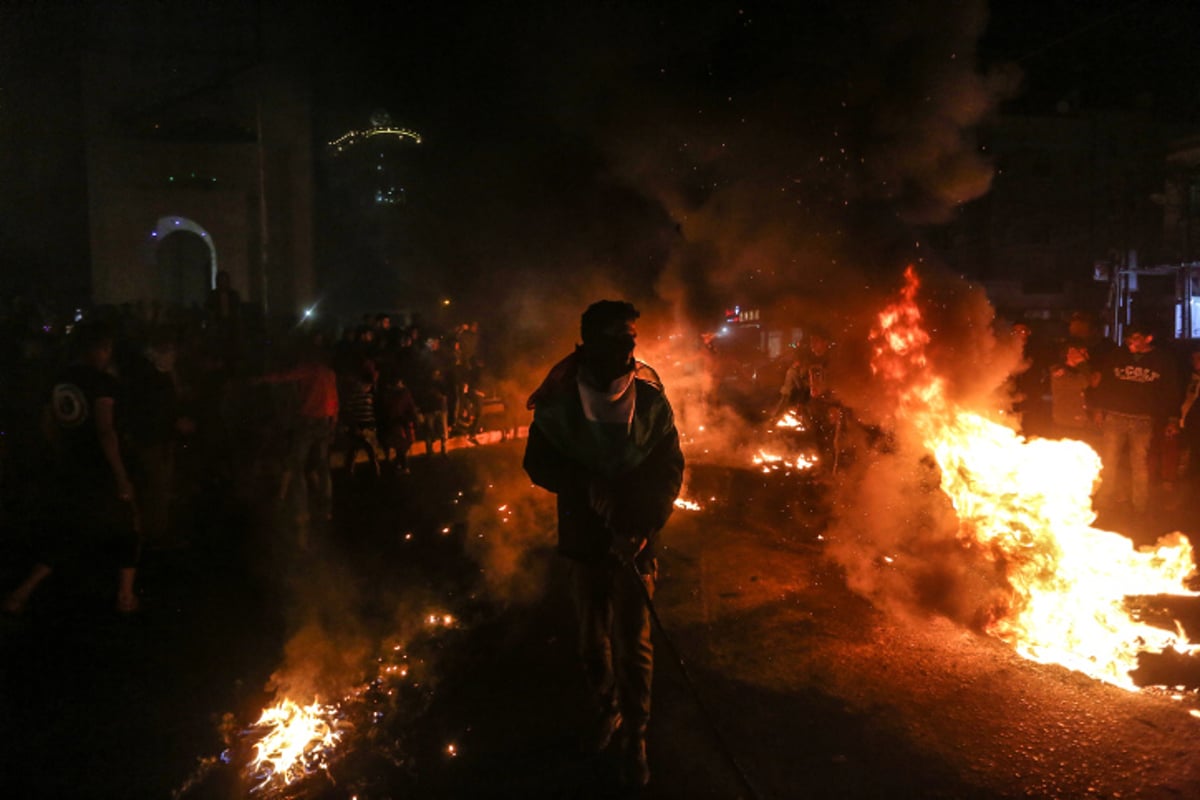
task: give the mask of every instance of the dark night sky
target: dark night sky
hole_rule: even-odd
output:
[[[1186,1],[947,3],[932,0],[787,3],[740,2],[399,4],[389,9],[323,5],[308,12],[264,2],[266,51],[309,72],[314,98],[314,133],[318,142],[363,123],[380,106],[427,137],[414,168],[409,269],[433,276],[438,289],[514,312],[549,297],[546,276],[571,276],[580,296],[607,289],[682,305],[687,314],[706,317],[732,294],[752,299],[826,282],[833,292],[847,263],[888,269],[911,256],[911,225],[938,221],[957,205],[986,192],[991,173],[970,132],[995,109],[1048,114],[1065,98],[1077,106],[1142,108],[1176,122],[1200,120],[1200,57],[1193,45],[1200,9]],[[29,274],[57,276],[60,288],[86,280],[86,192],[79,105],[78,55],[85,46],[127,46],[172,17],[171,3],[143,3],[117,17],[74,3],[2,1],[0,13],[0,262],[7,287],[27,283]],[[240,3],[179,19],[178,26],[213,26],[210,40],[253,41],[254,16]]]

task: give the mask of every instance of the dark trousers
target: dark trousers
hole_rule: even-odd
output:
[[[172,538],[171,521],[171,505],[174,475],[174,450],[171,442],[159,442],[141,445],[137,450],[137,462],[139,467],[136,477],[138,508],[141,515],[142,538],[148,544],[160,544]]]
[[[602,711],[620,710],[625,730],[644,736],[650,713],[653,660],[650,616],[645,594],[637,584],[638,578],[630,567],[610,559],[598,565],[572,561],[570,565],[570,582],[579,630],[579,650],[588,680]],[[651,568],[650,573],[641,577],[647,592],[653,596],[656,570]]]
[[[1107,412],[1103,421],[1100,453],[1103,465],[1102,478],[1098,499],[1108,503],[1129,497],[1136,512],[1145,511],[1148,503],[1150,474],[1149,463],[1149,452],[1153,434],[1153,422],[1151,418],[1117,413]],[[1131,476],[1127,485],[1121,483],[1117,474],[1121,457],[1127,453]]]
[[[332,510],[332,480],[330,470],[329,452],[335,424],[332,419],[302,419],[292,434],[287,465],[287,469],[295,482],[294,489],[300,493],[299,507],[301,515],[307,515],[310,501],[308,494],[306,476],[311,469],[316,475],[314,490],[316,497],[311,500],[324,514]]]

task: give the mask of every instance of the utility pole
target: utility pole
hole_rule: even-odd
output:
[[[258,176],[258,195],[260,254],[260,275],[263,313],[265,319],[269,314],[269,244],[268,209],[266,195],[266,159],[263,132],[263,95],[264,71],[260,62],[257,79],[256,116]]]
[[[255,35],[257,62],[255,79],[258,186],[260,257],[260,287],[264,320],[268,317],[270,308],[269,289],[270,245],[266,191],[266,157],[264,135],[263,109],[266,78],[263,7],[262,0],[258,0],[256,4]]]

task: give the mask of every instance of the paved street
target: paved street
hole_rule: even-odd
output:
[[[576,743],[586,697],[571,646],[572,632],[559,563],[549,548],[550,497],[530,492],[519,470],[520,443],[496,444],[414,461],[414,475],[340,481],[335,521],[306,555],[278,535],[270,512],[248,506],[211,510],[190,550],[150,553],[143,574],[144,611],[128,620],[98,610],[108,584],[84,571],[77,582],[60,581],[20,622],[8,621],[3,636],[4,717],[18,734],[4,751],[6,781],[20,797],[166,797],[229,797],[245,791],[231,768],[220,764],[196,776],[197,759],[220,754],[222,716],[230,713],[244,727],[272,697],[264,688],[273,672],[341,654],[348,674],[371,660],[350,652],[372,652],[430,607],[455,614],[455,624],[420,650],[425,679],[421,704],[387,718],[384,732],[352,733],[354,755],[301,786],[302,795],[320,797],[620,797],[608,756],[580,756]],[[1200,795],[1200,765],[1191,756],[1200,721],[1190,716],[1200,672],[1187,662],[1150,664],[1146,671],[1190,688],[1183,702],[1155,693],[1131,694],[1051,666],[1024,661],[999,642],[940,619],[886,616],[847,589],[842,572],[825,557],[823,495],[813,487],[700,466],[691,475],[690,490],[705,509],[677,513],[663,535],[662,573],[656,607],[707,709],[702,711],[662,638],[658,638],[655,707],[650,746],[653,780],[643,797],[883,798],[930,797],[1188,797]],[[752,788],[745,788],[715,732],[721,735]],[[1185,623],[1200,614],[1183,602],[1175,611]]]

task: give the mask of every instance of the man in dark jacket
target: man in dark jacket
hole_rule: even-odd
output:
[[[570,560],[570,579],[579,625],[579,649],[599,706],[596,727],[587,744],[597,750],[605,749],[618,729],[622,732],[622,768],[627,781],[642,786],[650,780],[645,748],[650,707],[653,658],[647,597],[653,594],[656,570],[655,537],[669,517],[682,483],[684,463],[671,409],[655,372],[633,358],[638,312],[630,303],[604,300],[589,306],[581,320],[582,345],[556,365],[528,402],[534,412],[523,467],[535,483],[558,495],[558,551]]]
[[[1155,426],[1164,424],[1167,436],[1177,435],[1181,393],[1175,360],[1168,354],[1155,350],[1153,334],[1146,325],[1128,326],[1124,348],[1113,352],[1099,367],[1099,381],[1093,394],[1102,430],[1101,458],[1103,465],[1103,477],[1099,497],[1102,502],[1111,503],[1124,493],[1117,477],[1121,456],[1128,454],[1130,470],[1129,494],[1134,510],[1139,513],[1147,510],[1149,482],[1148,454]]]

